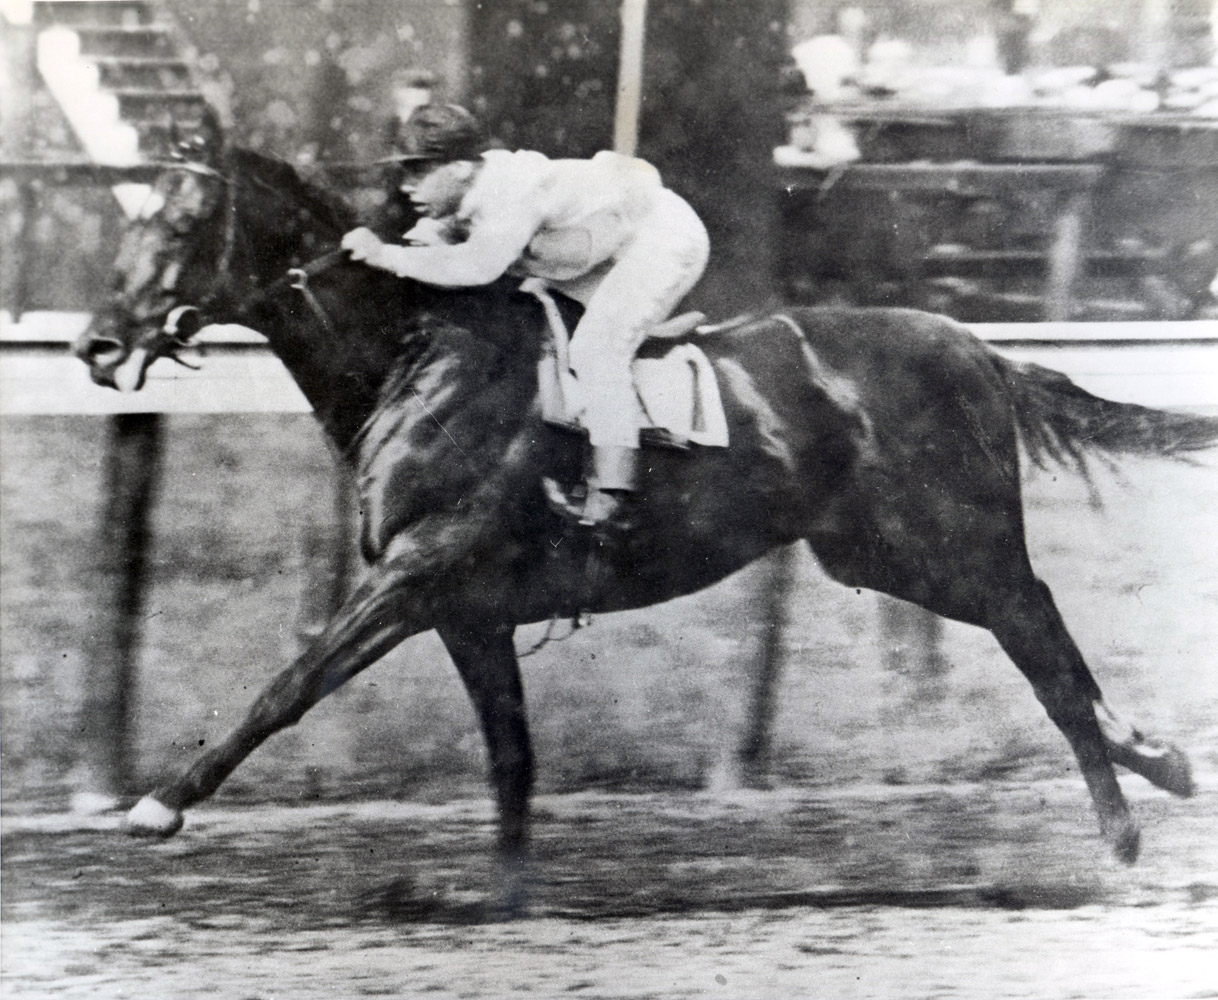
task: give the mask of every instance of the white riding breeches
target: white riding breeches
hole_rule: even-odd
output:
[[[638,404],[635,399],[630,365],[648,330],[666,319],[702,276],[709,258],[709,238],[701,221],[691,207],[676,194],[664,188],[658,192],[651,212],[639,222],[634,236],[616,252],[604,268],[583,279],[547,283],[584,303],[585,313],[573,333],[568,361],[579,385],[583,409],[582,421],[594,446],[638,447]]]

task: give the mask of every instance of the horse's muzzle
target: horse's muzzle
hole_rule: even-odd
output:
[[[99,385],[125,392],[135,391],[143,387],[145,372],[152,359],[148,351],[138,347],[134,349],[122,339],[121,334],[109,332],[108,327],[91,327],[83,333],[74,346],[74,354],[88,366],[92,381]]]
[[[125,345],[116,338],[88,330],[79,338],[74,346],[74,354],[88,366],[91,378],[95,383],[112,388],[117,388],[114,374],[116,370],[127,358],[129,353]]]

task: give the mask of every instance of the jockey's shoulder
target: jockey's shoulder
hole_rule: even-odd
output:
[[[590,162],[599,169],[606,170],[623,175],[629,175],[632,180],[659,185],[663,182],[659,171],[646,160],[614,151],[606,150],[595,153]]]
[[[528,166],[543,167],[552,163],[551,159],[544,154],[537,151],[529,150],[490,149],[483,152],[480,157],[485,164],[493,164],[499,166],[506,166],[511,165],[519,168]]]
[[[529,150],[490,149],[482,153],[478,175],[481,188],[510,189],[530,188],[538,184],[545,184],[552,175],[555,161],[541,153]]]
[[[588,158],[564,158],[552,159],[537,151],[493,149],[483,152],[479,187],[483,190],[514,191],[519,192],[580,184],[599,189],[607,187],[617,190],[635,190],[664,186],[660,174],[651,164],[641,159],[611,151],[601,151]]]

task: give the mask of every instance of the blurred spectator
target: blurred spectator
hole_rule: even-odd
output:
[[[807,87],[819,101],[830,102],[840,100],[857,78],[865,42],[868,15],[859,7],[848,3],[834,12],[830,33],[817,35],[795,45],[791,53],[804,78]]]
[[[393,110],[384,130],[384,142],[388,153],[405,151],[408,145],[406,126],[416,108],[431,104],[436,82],[434,75],[426,70],[402,69],[394,72],[390,81],[390,98]]]

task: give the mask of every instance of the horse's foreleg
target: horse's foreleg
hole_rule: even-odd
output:
[[[156,789],[133,808],[127,817],[127,830],[135,836],[170,836],[182,825],[182,810],[212,795],[238,765],[272,734],[297,722],[312,706],[407,637],[431,626],[430,611],[417,591],[420,574],[418,552],[412,549],[386,561],[346,602],[321,635],[302,656],[275,677],[258,696],[240,724],[221,743],[203,753],[180,778]]]
[[[1047,585],[1033,578],[1010,599],[997,603],[996,620],[987,623],[1005,651],[1030,681],[1039,700],[1072,747],[1099,817],[1101,829],[1119,859],[1129,864],[1136,860],[1141,836],[1118,784],[1111,760],[1110,741],[1106,740],[1095,710],[1102,702],[1101,692],[1063,622]]]
[[[533,784],[533,757],[518,661],[513,642],[513,626],[450,622],[437,628],[476,708],[488,750],[491,776],[500,816],[499,848],[503,882],[500,897],[509,914],[519,911],[525,903],[528,848],[529,799]]]

